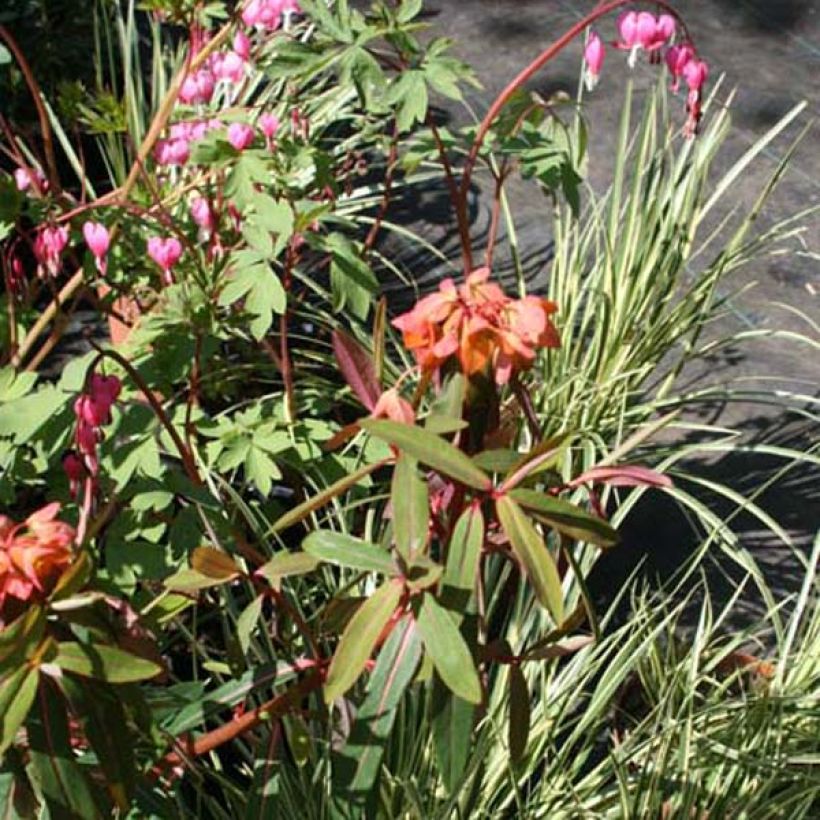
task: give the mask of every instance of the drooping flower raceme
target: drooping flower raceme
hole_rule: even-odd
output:
[[[490,271],[486,267],[474,270],[458,288],[450,278],[442,281],[439,291],[421,299],[412,310],[396,318],[393,323],[403,334],[404,345],[413,352],[422,371],[434,372],[452,357],[456,357],[462,371],[470,377],[491,367],[496,383],[505,385],[514,374],[531,367],[538,349],[560,346],[559,336],[549,317],[557,308],[552,302],[537,296],[529,296],[516,300],[508,298],[498,285],[489,281]]]
[[[115,376],[104,376],[94,372],[88,381],[87,388],[74,402],[74,411],[76,420],[75,435],[75,442],[77,453],[88,476],[95,477],[99,471],[98,444],[102,437],[102,427],[111,422],[111,410],[121,391],[121,381]],[[79,480],[75,462],[71,461],[67,463],[68,455],[63,458],[63,464],[70,481]]]
[[[29,516],[24,522],[18,524],[5,516],[0,516],[0,622],[6,620],[9,599],[25,602],[33,597],[48,594],[60,575],[75,558],[72,546],[75,538],[75,529],[67,523],[57,520],[60,509],[59,503],[52,503]]]
[[[83,224],[83,234],[87,245],[95,258],[95,262],[97,269],[101,275],[105,275],[107,268],[106,256],[110,245],[110,236],[106,227],[99,223],[89,221]]]

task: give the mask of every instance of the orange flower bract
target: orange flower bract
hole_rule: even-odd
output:
[[[537,296],[529,296],[516,300],[510,299],[497,284],[489,281],[490,271],[485,266],[470,273],[464,284],[458,287],[448,278],[440,284],[439,291],[423,298],[408,312],[396,318],[393,323],[402,333],[405,346],[413,352],[422,371],[433,372],[453,356],[457,356],[461,370],[468,376],[484,371],[489,365],[493,370],[497,384],[506,384],[513,374],[529,368],[533,363],[537,349],[560,346],[559,336],[549,317],[557,308],[552,302]]]
[[[74,557],[72,545],[75,538],[75,531],[72,526],[56,519],[60,509],[59,503],[52,503],[29,516],[23,523],[17,524],[5,516],[0,516],[0,621],[7,597],[27,602],[32,596],[47,593]]]

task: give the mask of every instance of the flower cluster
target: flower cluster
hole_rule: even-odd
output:
[[[88,381],[86,390],[74,402],[74,411],[76,419],[75,438],[76,450],[68,452],[63,458],[63,467],[69,479],[71,494],[76,498],[81,482],[87,478],[95,479],[99,471],[98,445],[102,437],[102,427],[111,422],[111,410],[121,391],[121,381],[115,376],[104,376],[94,372]]]
[[[557,309],[553,302],[532,295],[514,300],[505,295],[498,285],[489,281],[490,271],[486,267],[474,270],[458,288],[451,279],[443,280],[438,291],[421,299],[412,310],[396,318],[393,323],[402,333],[405,346],[413,352],[421,369],[427,372],[435,371],[455,355],[463,372],[469,376],[482,372],[488,365],[493,368],[496,384],[506,384],[514,373],[528,369],[532,365],[537,349],[560,346],[559,336],[549,317]]]
[[[659,63],[662,58],[662,50],[666,48],[663,58],[673,78],[672,91],[678,91],[680,78],[684,79],[688,87],[686,107],[688,117],[685,129],[690,136],[695,134],[701,117],[702,91],[708,76],[708,65],[699,58],[692,42],[670,45],[676,33],[675,18],[668,14],[654,15],[648,12],[627,11],[619,17],[617,25],[620,39],[612,44],[616,49],[629,51],[629,67],[634,66],[639,52],[646,52],[651,63]],[[586,86],[591,89],[597,82],[605,57],[605,47],[599,35],[593,32],[588,38],[584,53]]]
[[[69,236],[68,228],[64,226],[46,226],[39,230],[34,240],[33,251],[38,263],[38,273],[42,276],[44,271],[54,277],[59,273],[62,262],[62,254],[68,242]]]
[[[282,24],[286,26],[292,15],[301,13],[301,8],[297,0],[250,0],[245,5],[241,15],[243,23],[247,26],[264,32],[278,29]]]
[[[18,601],[28,601],[32,596],[47,594],[60,575],[72,561],[74,555],[72,547],[75,537],[74,527],[56,519],[61,507],[58,503],[52,503],[29,516],[24,522],[17,524],[6,516],[0,515],[0,622],[6,620],[7,599],[12,598]]]

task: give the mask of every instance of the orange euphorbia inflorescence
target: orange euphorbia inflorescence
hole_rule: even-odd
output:
[[[65,568],[72,562],[74,555],[72,547],[76,533],[72,526],[57,519],[60,509],[59,503],[52,503],[32,514],[23,522],[19,524],[0,514],[0,623],[2,619],[7,597],[26,602],[33,596],[47,594]]]
[[[392,323],[402,332],[405,346],[413,352],[422,371],[433,372],[453,356],[457,356],[462,371],[469,376],[482,372],[489,365],[493,370],[496,383],[505,385],[513,374],[529,368],[533,363],[537,349],[560,346],[558,332],[549,317],[556,311],[556,305],[546,299],[532,295],[514,300],[507,296],[497,284],[489,281],[490,268],[482,267],[469,274],[464,284],[457,287],[449,277],[440,284],[439,291],[423,298],[408,312],[396,318]]]

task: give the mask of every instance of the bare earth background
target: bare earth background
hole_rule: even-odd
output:
[[[800,130],[820,112],[820,3],[809,0],[680,0],[677,4],[715,78],[725,72],[720,102],[735,88],[731,135],[714,170],[715,178],[799,101],[807,100],[808,109],[734,187],[734,203],[748,208]],[[503,86],[557,36],[594,6],[592,0],[440,0],[426,4],[433,35],[453,37],[458,55],[474,66],[484,89],[470,93],[468,103],[479,116]],[[787,255],[763,259],[736,274],[731,289],[755,285],[738,297],[728,324],[719,329],[721,337],[734,330],[778,327],[817,337],[817,330],[782,305],[796,307],[816,323],[820,321],[820,224],[815,217],[804,234],[805,247]],[[783,390],[818,398],[820,356],[809,347],[782,340],[766,340],[729,351],[690,376],[728,382],[748,379],[767,392]],[[672,508],[656,499],[646,504],[627,535],[627,546],[601,565],[600,588],[612,584],[643,559],[650,575],[669,573],[693,545],[686,523]],[[591,126],[589,179],[598,190],[606,185],[613,157],[627,71],[623,54],[609,50],[597,91],[587,96],[586,113]],[[817,469],[797,469],[757,500],[782,523],[801,548],[807,547],[820,527],[820,476]],[[704,408],[705,417],[743,429],[746,439],[806,448],[818,443],[818,425],[771,407],[752,405]],[[820,123],[806,135],[787,174],[759,221],[760,229],[820,201]],[[513,190],[512,198],[529,275],[537,287],[549,274],[550,216],[548,202],[523,186]],[[767,578],[776,589],[791,590],[803,579],[799,566],[784,547],[762,532],[760,523],[746,518],[733,522],[743,532],[743,543],[766,568]],[[782,463],[737,454],[696,466],[700,474],[728,482],[742,492],[757,487]],[[530,87],[546,98],[560,89],[575,96],[582,48],[574,45],[532,81]],[[416,218],[421,217],[427,238],[456,250],[454,238],[436,214],[448,208],[441,191],[413,204]],[[486,190],[473,202],[474,233],[480,235],[489,218]],[[644,63],[634,70],[638,101],[655,80],[656,71]],[[455,104],[443,111],[443,117],[461,125],[470,117]],[[598,28],[605,41],[616,39],[615,22],[612,18]],[[441,270],[419,275],[423,289],[436,286]]]

